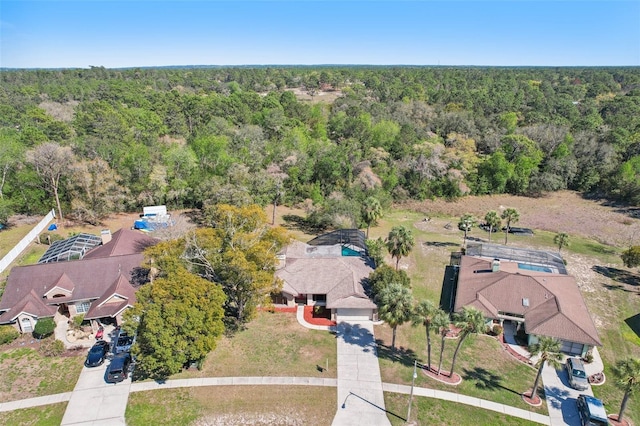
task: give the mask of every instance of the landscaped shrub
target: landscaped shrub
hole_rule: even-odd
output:
[[[74,316],[72,320],[74,329],[80,330],[82,326],[82,324],[84,320],[84,314],[82,314],[80,315]]]
[[[56,241],[59,241],[65,239],[61,235],[50,233],[45,232],[39,235],[39,240],[41,244],[52,244]]]
[[[0,326],[0,344],[4,344],[9,343],[13,341],[18,338],[20,334],[13,326],[7,325],[2,325],[4,326]]]
[[[493,325],[492,331],[494,335],[499,336],[503,331],[503,327],[497,324]]]
[[[40,353],[45,356],[48,357],[60,356],[64,352],[65,348],[63,342],[59,340],[53,339],[46,339],[48,340],[43,340],[39,349]]]
[[[52,334],[55,329],[56,324],[52,318],[43,318],[38,320],[34,328],[33,332],[33,336],[38,339],[44,338]]]

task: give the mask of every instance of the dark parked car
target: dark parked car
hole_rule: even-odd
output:
[[[107,371],[106,381],[110,383],[117,383],[122,381],[126,379],[131,371],[132,367],[132,361],[131,357],[129,353],[123,353],[114,357],[111,361]]]
[[[577,405],[582,426],[604,426],[609,425],[607,413],[601,400],[591,396],[583,394],[580,394],[577,399]]]
[[[109,350],[109,343],[103,340],[99,340],[90,348],[89,352],[85,361],[85,366],[90,367],[94,367],[102,365],[104,361]]]

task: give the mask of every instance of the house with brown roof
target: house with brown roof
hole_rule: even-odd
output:
[[[53,317],[59,314],[69,318],[79,314],[84,314],[86,319],[110,319],[120,324],[124,310],[135,303],[135,289],[132,283],[140,275],[140,270],[144,260],[142,252],[146,247],[155,244],[156,240],[140,232],[122,228],[106,238],[105,243],[89,251],[81,260],[47,263],[17,267],[11,270],[0,304],[0,324],[13,324],[20,332],[31,332],[39,318]]]
[[[583,356],[592,348],[601,344],[596,328],[575,280],[572,276],[560,273],[549,265],[533,264],[511,259],[486,258],[463,255],[460,260],[455,296],[454,312],[465,306],[472,306],[484,313],[485,317],[503,325],[508,321],[514,324],[516,329],[522,329],[526,333],[529,344],[535,343],[538,335],[558,338],[562,343],[562,351],[569,354]]]
[[[294,242],[288,246],[280,256],[280,265],[275,274],[283,283],[282,293],[274,299],[275,303],[293,306],[299,304],[325,307],[331,310],[332,320],[377,320],[377,307],[365,293],[364,286],[373,268],[370,260],[363,253],[358,253],[357,247],[347,247],[343,244],[319,245],[312,245],[299,242]]]

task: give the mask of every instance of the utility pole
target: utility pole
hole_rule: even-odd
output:
[[[408,410],[406,422],[410,421],[411,410],[413,393],[414,390],[415,380],[417,377],[417,360],[414,360],[414,367],[412,381]]]

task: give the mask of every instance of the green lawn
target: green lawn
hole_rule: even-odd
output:
[[[310,330],[298,324],[295,313],[279,313],[259,312],[256,318],[248,324],[246,329],[229,338],[225,337],[220,340],[215,350],[208,355],[201,371],[192,370],[181,373],[171,378],[198,377],[253,376],[273,376],[336,377],[336,347],[335,336],[326,331]],[[326,366],[328,359],[329,371],[320,372],[317,366]]]
[[[186,389],[170,389],[155,391],[131,393],[125,416],[127,424],[133,426],[146,426],[151,424],[174,425],[179,426],[191,424],[254,424],[266,425],[281,424],[331,425],[336,409],[336,389],[332,387],[280,386],[223,386],[219,387],[197,387]]]
[[[569,263],[568,270],[575,270],[586,302],[593,316],[603,344],[600,351],[604,361],[607,380],[604,386],[594,387],[594,393],[604,401],[609,413],[617,413],[623,394],[613,383],[611,368],[617,360],[630,356],[640,357],[640,309],[640,275],[635,271],[630,271],[622,265],[619,254],[621,249],[571,235],[569,247],[563,248],[562,253]],[[462,232],[457,229],[457,217],[431,216],[430,221],[423,221],[425,214],[397,210],[386,214],[377,227],[371,229],[370,236],[385,238],[392,226],[405,225],[413,231],[416,243],[409,257],[401,260],[400,265],[405,268],[411,278],[414,297],[419,300],[426,298],[438,303],[442,289],[445,265],[449,263],[450,253],[459,250],[462,244]],[[516,394],[532,386],[535,371],[511,359],[505,360],[500,345],[490,345],[486,339],[479,337],[463,346],[456,369],[466,380],[454,390],[448,386],[433,382],[424,377],[418,379],[422,386],[457,392],[529,409]],[[380,364],[384,381],[410,384],[413,358],[426,362],[424,330],[404,325],[399,328],[397,345],[402,347],[404,362],[382,357]],[[558,251],[553,241],[555,233],[535,230],[534,237],[509,235],[509,245],[553,251]],[[625,415],[640,425],[640,396],[633,395]],[[447,340],[443,368],[449,369],[455,342]],[[376,328],[376,336],[390,344],[390,331],[384,326]],[[470,238],[488,239],[489,234],[476,228],[469,234]],[[493,243],[504,243],[504,234],[493,235]],[[433,340],[433,350],[436,358],[439,350],[439,338]],[[382,355],[389,352],[381,348]],[[450,230],[444,227],[451,224]]]
[[[0,418],[0,425],[12,426],[19,425],[48,426],[56,426],[60,425],[67,406],[67,402],[37,407],[16,410],[8,412],[3,412]]]
[[[412,424],[423,425],[447,426],[454,425],[495,426],[517,426],[536,425],[537,423],[488,410],[480,409],[459,403],[414,396],[411,415]],[[384,393],[386,410],[394,414],[387,415],[393,425],[404,425],[408,410],[409,395],[404,395],[392,393]]]
[[[9,348],[5,345],[0,347],[0,398],[2,402],[72,391],[82,370],[84,357],[80,356],[64,357],[45,357],[35,350],[27,347],[17,348]]]

